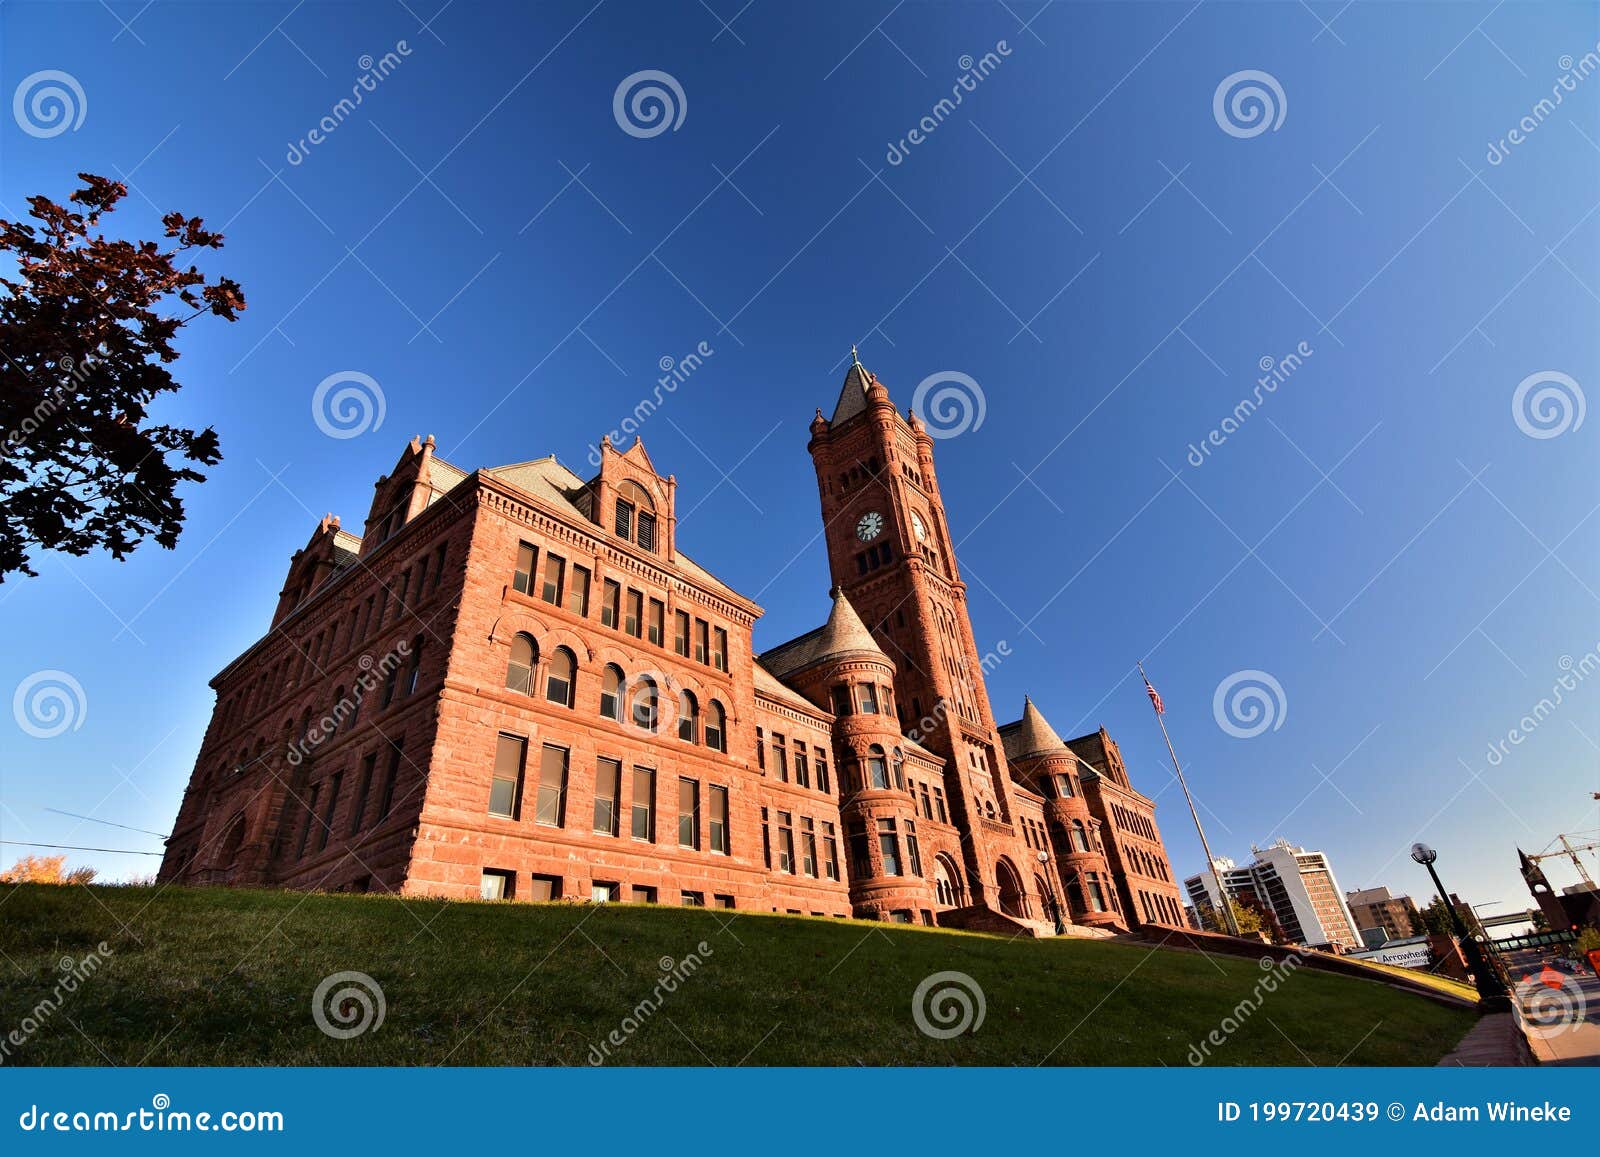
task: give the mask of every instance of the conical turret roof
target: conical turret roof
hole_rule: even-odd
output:
[[[769,671],[780,678],[784,678],[825,658],[842,654],[865,652],[881,656],[886,664],[893,665],[892,661],[880,648],[840,587],[832,592],[833,604],[829,617],[823,626],[762,653],[759,658]]]
[[[1000,730],[1007,757],[1014,759],[1042,753],[1066,751],[1066,745],[1029,697],[1025,697],[1023,717],[1018,722],[1004,726]]]
[[[837,424],[866,410],[867,390],[875,379],[860,363],[856,350],[852,347],[852,363],[847,372],[830,423]]]

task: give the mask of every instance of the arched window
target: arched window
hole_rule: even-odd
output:
[[[896,748],[893,753],[892,772],[895,787],[900,790],[905,790],[904,769],[904,761],[902,749]]]
[[[635,543],[646,550],[652,551],[656,549],[656,519],[653,500],[645,489],[632,481],[625,481],[619,486],[615,509],[615,530],[618,536]]]
[[[725,753],[727,749],[725,713],[721,704],[713,699],[708,703],[705,724],[705,745],[712,750]]]
[[[241,812],[227,829],[218,854],[218,865],[225,867],[231,865],[244,841],[246,830],[245,816]]]
[[[658,691],[655,683],[649,676],[643,676],[632,694],[631,714],[634,724],[642,729],[652,732],[657,730],[659,710]]]
[[[876,744],[869,748],[867,761],[868,767],[868,774],[871,786],[876,789],[887,789],[889,785],[884,749]]]
[[[621,712],[622,692],[624,677],[619,667],[609,663],[603,670],[600,703],[600,713],[602,717],[620,722],[622,718]]]
[[[691,743],[699,743],[699,710],[696,698],[691,691],[685,690],[680,695],[678,710],[678,739]]]
[[[576,664],[575,658],[570,650],[565,647],[558,647],[553,651],[548,667],[545,694],[546,700],[569,708],[573,706]]]
[[[532,694],[532,673],[537,660],[537,646],[531,636],[525,633],[518,633],[513,639],[508,664],[505,684],[507,688],[522,694]]]

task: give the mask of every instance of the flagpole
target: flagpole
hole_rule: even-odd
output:
[[[1175,770],[1176,776],[1187,803],[1207,860],[1207,864],[1217,888],[1220,906],[1231,934],[1237,937],[1240,933],[1232,909],[1231,902],[1211,853],[1208,842],[1174,748],[1164,723],[1163,712],[1156,708],[1155,713]],[[1153,689],[1139,661],[1138,670],[1147,687]],[[1156,707],[1154,697],[1151,706]]]

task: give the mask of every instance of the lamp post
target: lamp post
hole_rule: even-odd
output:
[[[1050,857],[1048,852],[1041,850],[1037,854],[1037,860],[1044,869],[1044,877],[1048,894],[1048,898],[1052,911],[1056,934],[1061,936],[1065,931],[1065,926],[1061,913],[1060,905],[1055,895],[1049,869]]]
[[[1484,957],[1481,946],[1470,934],[1444,887],[1434,866],[1438,853],[1428,845],[1419,842],[1412,845],[1411,857],[1415,862],[1427,868],[1438,895],[1445,907],[1480,996],[1480,1007],[1493,1010],[1504,1010],[1510,1008],[1510,997],[1498,974]]]

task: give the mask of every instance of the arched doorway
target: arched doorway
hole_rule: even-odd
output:
[[[246,830],[245,815],[241,812],[235,818],[227,829],[220,844],[216,862],[218,867],[223,868],[231,867],[244,841]]]
[[[999,906],[1002,913],[1013,916],[1021,917],[1026,915],[1024,896],[1020,878],[1008,859],[1003,857],[996,863],[996,875],[999,894]]]

